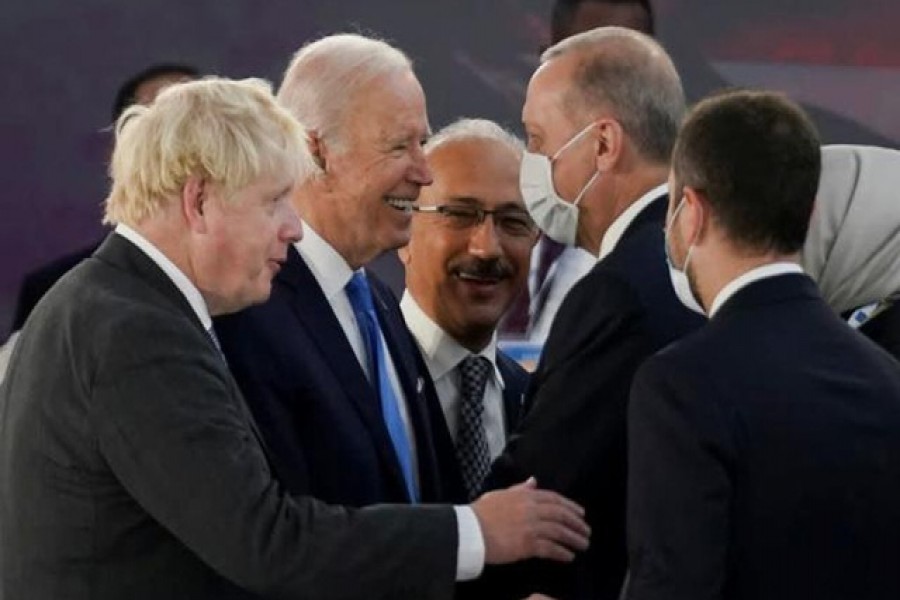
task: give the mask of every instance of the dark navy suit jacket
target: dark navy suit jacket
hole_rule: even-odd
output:
[[[663,246],[663,228],[667,205],[666,195],[653,201],[633,220],[612,252],[600,262],[570,291],[556,316],[526,397],[524,417],[502,455],[494,462],[487,486],[501,488],[535,475],[540,486],[555,490],[583,505],[593,532],[590,549],[566,566],[537,560],[524,567],[499,568],[485,579],[484,585],[495,576],[501,581],[483,596],[495,598],[521,598],[537,590],[556,598],[617,599],[625,573],[626,408],[632,377],[639,365],[654,352],[698,327],[704,320],[684,307],[675,296],[667,270]]]
[[[380,503],[401,503],[409,501],[400,467],[384,422],[375,389],[371,386],[316,279],[297,251],[290,247],[287,262],[274,280],[271,298],[265,304],[216,320],[215,326],[228,361],[264,437],[277,475],[292,493],[307,493],[327,502],[358,506]],[[374,277],[369,277],[376,310],[404,393],[415,438],[421,501],[456,500],[461,490],[450,488],[442,479],[455,463],[452,445],[436,395],[416,345],[406,327],[395,296]]]
[[[517,428],[521,415],[523,402],[529,379],[529,373],[514,360],[498,349],[497,354],[497,364],[504,381],[504,389],[503,393],[507,436]]]
[[[900,366],[887,353],[843,322],[822,300],[812,280],[801,274],[786,274],[753,282],[729,298],[704,328],[647,361],[636,376],[629,411],[629,541],[631,576],[628,597],[634,600],[781,599],[815,598],[819,600],[900,598],[900,400]]]

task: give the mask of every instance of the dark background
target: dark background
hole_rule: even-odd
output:
[[[306,40],[337,31],[362,31],[386,37],[412,55],[428,96],[432,126],[436,128],[461,115],[493,118],[518,131],[523,89],[537,61],[537,48],[547,40],[550,0],[305,0],[35,0],[14,2],[6,1],[0,23],[0,71],[6,76],[0,91],[0,149],[3,189],[0,213],[0,340],[8,330],[19,282],[25,272],[61,254],[90,244],[104,235],[99,222],[106,187],[105,165],[110,143],[110,106],[120,83],[151,63],[170,61],[194,64],[203,72],[232,77],[261,76],[276,84],[290,57]],[[900,44],[897,40],[900,3],[887,0],[759,0],[753,3],[700,0],[656,0],[657,31],[681,71],[691,100],[730,83],[781,89],[812,108],[825,141],[899,145],[900,129]]]

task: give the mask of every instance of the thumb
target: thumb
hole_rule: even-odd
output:
[[[523,482],[514,486],[513,485],[513,489],[537,489],[537,483],[536,478],[532,476]]]

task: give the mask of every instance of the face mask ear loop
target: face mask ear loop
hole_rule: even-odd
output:
[[[573,205],[577,206],[590,188],[599,176],[599,171],[597,171],[588,181],[582,189],[581,191],[573,202]]]
[[[583,129],[562,146],[550,159],[551,163],[555,161],[563,152],[571,146],[578,140],[587,132],[592,128],[598,124],[596,122],[592,122]]]

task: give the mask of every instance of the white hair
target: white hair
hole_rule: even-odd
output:
[[[456,121],[444,127],[429,138],[424,148],[424,152],[428,155],[437,148],[447,143],[472,140],[483,140],[499,142],[520,158],[524,150],[524,144],[522,140],[495,122],[486,119],[468,118],[461,118]]]
[[[605,108],[612,111],[643,157],[655,162],[668,163],[679,127],[686,111],[686,104],[681,80],[670,57],[658,42],[645,34],[626,28],[609,26],[593,29],[567,38],[546,50],[540,58],[542,64],[566,55],[579,54],[580,61],[573,77],[571,92],[566,95],[572,113],[582,112],[592,113],[598,109]]]
[[[279,103],[292,113],[309,131],[314,132],[321,138],[339,145],[347,140],[346,132],[342,131],[348,109],[360,90],[375,80],[389,74],[412,70],[412,62],[403,52],[381,40],[356,34],[345,33],[328,36],[304,45],[295,55],[286,71],[277,96]]]

